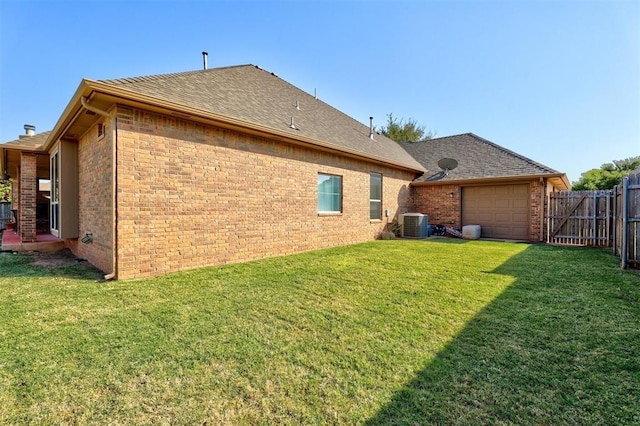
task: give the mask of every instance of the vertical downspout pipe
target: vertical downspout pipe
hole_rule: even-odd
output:
[[[628,261],[628,224],[629,220],[628,215],[628,204],[629,182],[629,177],[624,175],[622,183],[622,234],[621,257],[621,269],[626,269]]]
[[[113,252],[112,261],[112,272],[108,274],[104,275],[103,279],[107,281],[117,277],[117,263],[116,259],[117,253],[117,190],[116,185],[117,181],[116,176],[116,168],[117,164],[116,160],[117,126],[117,117],[114,117],[115,128],[112,134],[112,180],[113,220],[112,227],[113,231],[112,240],[112,248]],[[85,97],[81,97],[80,99],[83,107],[88,110],[105,117],[109,118],[110,114],[89,104],[89,99]]]
[[[112,216],[112,272],[103,277],[105,281],[116,279],[118,273],[117,269],[118,261],[118,203],[117,196],[118,192],[117,183],[117,152],[118,130],[118,125],[117,110],[113,120],[115,128],[112,133],[113,136],[112,141]]]

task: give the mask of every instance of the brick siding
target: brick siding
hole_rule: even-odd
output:
[[[412,186],[412,207],[415,212],[419,213],[428,214],[430,225],[444,225],[448,227],[461,228],[461,208],[460,189],[459,185],[443,184],[445,185],[423,186]]]
[[[37,176],[37,155],[33,153],[21,152],[20,172],[19,179],[20,179],[19,216],[18,222],[20,238],[23,243],[36,242],[36,207],[37,187],[38,183]]]
[[[66,245],[79,257],[86,259],[94,265],[107,273],[111,273],[113,268],[113,207],[112,184],[113,172],[112,168],[113,160],[112,148],[113,140],[113,120],[106,120],[105,125],[105,135],[98,139],[97,127],[93,126],[80,139],[78,145],[78,175],[79,183],[78,198],[79,226],[79,239],[70,239],[65,241]],[[92,233],[93,241],[86,245],[79,240],[88,233]]]
[[[433,225],[440,224],[459,229],[461,228],[461,186],[456,184],[445,184],[429,186],[412,186],[411,195],[412,203],[411,207],[413,211],[429,215],[429,223]],[[548,185],[538,179],[530,180],[530,196],[529,240],[533,242],[543,241],[543,231],[545,226],[543,221],[546,201],[542,199],[542,195]]]
[[[408,184],[414,177],[413,173],[345,157],[143,111],[119,107],[117,117],[117,149],[118,227],[117,248],[118,277],[122,279],[150,276],[190,268],[244,261],[372,240],[383,230],[387,220],[369,221],[369,172],[383,174],[383,210],[390,209],[390,219],[408,210],[409,196]],[[317,211],[317,173],[337,174],[343,177],[343,214],[320,216]]]

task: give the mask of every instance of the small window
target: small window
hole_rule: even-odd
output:
[[[377,173],[370,173],[370,220],[382,220],[382,175]]]
[[[324,174],[318,174],[318,213],[342,213],[342,177],[340,176]]]

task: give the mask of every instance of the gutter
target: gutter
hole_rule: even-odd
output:
[[[112,133],[112,186],[111,184],[112,192],[112,242],[112,272],[103,276],[105,281],[114,279],[117,275],[117,186],[116,170],[117,165],[116,156],[117,126],[117,118],[115,118],[115,128]],[[107,112],[90,105],[88,100],[84,95],[80,99],[82,107],[88,110],[104,117],[110,118],[112,116]]]
[[[488,183],[526,181],[542,178],[549,179],[553,179],[555,178],[560,179],[563,183],[567,184],[566,175],[559,173],[553,174],[541,174],[531,175],[509,176],[503,176],[483,178],[450,179],[446,179],[434,181],[414,181],[409,185],[416,186],[435,186],[445,184],[450,184],[454,185],[459,184],[483,184]]]

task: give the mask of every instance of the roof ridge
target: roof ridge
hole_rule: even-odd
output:
[[[96,80],[99,82],[109,84],[122,84],[135,83],[145,81],[154,81],[199,73],[203,73],[216,71],[226,69],[245,67],[255,67],[262,70],[259,66],[251,64],[245,64],[243,65],[239,65],[227,66],[197,70],[186,71],[171,73],[148,75],[110,79],[106,79]]]
[[[402,142],[405,143],[415,144],[422,143],[427,143],[433,141],[437,141],[445,139],[458,137],[467,135],[470,136],[475,135],[471,132],[465,132],[467,133],[463,133],[445,136],[433,138],[426,139],[419,141],[412,141]]]
[[[507,154],[524,161],[532,165],[543,169],[548,172],[553,173],[560,173],[554,169],[542,164],[535,161],[523,155],[519,154],[504,147],[488,140],[473,133],[468,133],[468,135],[476,139],[481,142],[491,146]]]

